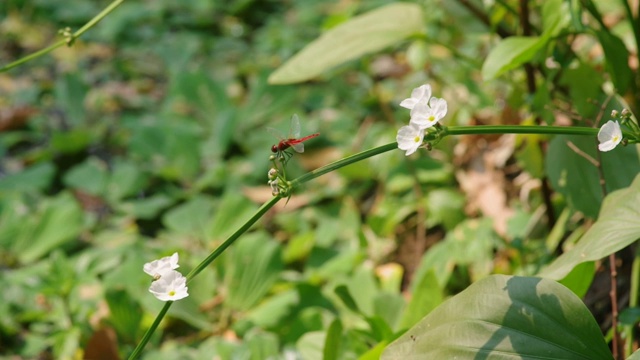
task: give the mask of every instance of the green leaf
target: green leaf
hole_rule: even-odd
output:
[[[107,182],[107,173],[106,164],[96,158],[89,158],[84,162],[74,167],[65,174],[63,178],[64,184],[68,187],[78,189],[90,194],[97,195],[103,195],[105,191]]]
[[[110,318],[110,322],[120,336],[128,342],[135,343],[139,335],[138,333],[142,319],[143,312],[139,303],[125,290],[111,290],[106,291],[105,298],[109,307]]]
[[[591,285],[593,279],[595,275],[595,262],[585,262],[574,267],[572,271],[559,282],[563,285],[570,289],[575,294],[580,298],[584,297]]]
[[[342,324],[339,318],[336,318],[331,324],[328,328],[323,351],[323,360],[335,360],[339,359],[341,343],[342,341]]]
[[[200,237],[204,239],[209,222],[210,223],[213,212],[213,202],[208,196],[200,195],[183,204],[172,209],[165,214],[162,220],[164,225],[169,229],[178,233],[191,235]]]
[[[546,170],[554,189],[564,195],[569,205],[574,209],[580,211],[589,217],[595,218],[599,211],[602,199],[602,191],[599,181],[599,174],[596,167],[582,155],[586,154],[593,159],[597,158],[597,151],[596,140],[590,137],[561,135],[556,137],[551,141],[546,157]],[[606,185],[609,192],[628,186],[640,171],[640,162],[636,146],[617,147],[612,151],[600,154]],[[572,147],[579,148],[582,154],[576,152]]]
[[[500,42],[492,49],[484,63],[482,69],[482,75],[484,80],[490,80],[496,78],[508,71],[518,67],[530,61],[536,54],[547,42],[547,38],[533,37],[522,37],[514,36],[505,39]]]
[[[6,176],[0,177],[0,192],[19,191],[32,191],[34,190],[41,191],[48,187],[55,174],[55,168],[53,164],[49,162],[39,163],[27,168],[20,172]]]
[[[542,14],[544,33],[546,37],[555,37],[565,28],[569,25],[571,19],[567,3],[563,0],[548,0],[544,2]]]
[[[336,294],[347,308],[356,313],[360,314],[361,312],[358,307],[355,301],[351,295],[347,286],[343,285],[340,285],[336,287],[334,291]]]
[[[305,81],[313,78],[330,68],[369,53],[379,51],[389,46],[397,44],[410,36],[421,32],[423,28],[423,17],[421,5],[407,3],[394,3],[355,17],[347,22],[328,31],[308,45],[274,72],[269,78],[269,84],[289,84]]]
[[[623,41],[619,38],[605,30],[595,31],[604,51],[606,60],[606,68],[611,77],[611,79],[619,94],[624,94],[628,88],[633,75],[628,63],[629,53]]]
[[[433,270],[429,270],[420,278],[416,278],[411,299],[403,315],[400,325],[400,329],[405,329],[414,325],[426,315],[442,303],[444,297]]]
[[[30,223],[27,229],[22,232],[19,243],[16,243],[16,251],[21,262],[25,263],[29,263],[47,254],[48,252],[61,246],[68,242],[75,240],[82,230],[83,226],[83,212],[76,200],[68,193],[64,193],[52,199],[45,202],[42,207],[35,213],[29,214],[30,218]]]
[[[228,271],[225,278],[225,282],[228,293],[225,303],[228,307],[237,310],[247,310],[259,302],[268,291],[278,278],[283,267],[280,245],[263,233],[256,233],[245,236],[236,242],[225,262],[225,267]]]
[[[521,358],[534,359],[613,359],[596,321],[581,300],[563,286],[553,281],[541,278],[495,275],[477,282],[444,303],[394,342],[385,351],[380,359],[435,359],[474,358],[511,359]]]
[[[600,259],[622,249],[640,238],[640,192],[640,175],[638,175],[630,187],[610,193],[605,199],[598,219],[573,248],[559,257],[538,275],[553,279],[562,279],[576,266],[581,263]]]

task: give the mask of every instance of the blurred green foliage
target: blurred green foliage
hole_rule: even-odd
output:
[[[271,145],[278,141],[265,130],[272,126],[285,132],[292,114],[300,114],[304,133],[321,133],[288,163],[292,177],[351,154],[393,141],[396,130],[410,115],[396,105],[417,86],[428,81],[449,103],[448,125],[517,124],[569,122],[590,127],[599,111],[607,114],[626,105],[637,111],[632,95],[605,100],[604,87],[615,87],[621,96],[634,87],[626,60],[630,31],[622,21],[610,32],[603,29],[573,45],[567,35],[595,25],[597,21],[579,22],[580,8],[563,9],[565,1],[531,1],[536,36],[514,36],[498,43],[491,33],[506,28],[518,35],[518,18],[514,0],[487,6],[471,1],[489,17],[482,20],[459,1],[394,2],[385,0],[340,2],[304,0],[156,1],[126,2],[72,45],[0,75],[0,288],[0,357],[72,359],[96,351],[94,339],[124,357],[130,353],[163,305],[147,292],[150,279],[141,271],[144,263],[178,251],[186,274],[250,217],[258,206],[272,196],[266,182]],[[144,353],[144,358],[165,359],[235,358],[376,359],[391,342],[450,297],[477,281],[496,285],[494,274],[534,275],[586,231],[585,224],[598,216],[602,201],[596,168],[566,144],[568,139],[526,135],[505,146],[495,138],[445,139],[432,153],[408,158],[399,152],[385,154],[326,175],[300,188],[287,205],[273,210],[211,266],[189,282],[190,297],[176,303]],[[102,10],[106,2],[6,0],[0,4],[0,65],[10,62],[56,41],[57,30],[69,26],[77,29]],[[637,148],[630,146],[602,156],[609,191],[628,187],[639,170]],[[499,179],[509,216],[490,212],[462,180],[479,166]],[[575,268],[577,260],[568,262],[574,271],[562,283],[582,297],[591,283],[595,267],[591,261]],[[543,68],[537,92],[531,93],[520,67],[527,62]],[[366,13],[369,22],[392,25],[392,31],[354,27],[353,18]],[[569,291],[546,279],[543,289],[582,306]],[[594,139],[569,139],[585,154],[596,156]],[[345,46],[337,59],[329,51],[342,37],[348,44],[366,41],[366,47]],[[545,215],[549,204],[562,216],[555,226]],[[547,198],[539,184],[547,178],[556,192]],[[603,57],[592,57],[586,49],[601,43]],[[116,338],[104,339],[102,329],[113,330]],[[600,10],[620,15],[620,6]],[[589,313],[582,307],[573,309],[580,317]],[[306,47],[307,57],[293,57]],[[443,316],[442,307],[429,316]]]

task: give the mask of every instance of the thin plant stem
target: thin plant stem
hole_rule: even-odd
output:
[[[186,276],[188,281],[190,280],[207,267],[243,234],[252,226],[270,209],[283,197],[275,196],[269,201],[263,204],[250,219],[246,222],[219,246]]]
[[[638,302],[640,282],[640,247],[636,247],[635,256],[632,265],[630,284],[630,289],[629,308],[634,308],[638,306]],[[634,343],[633,341],[634,325],[625,327],[626,336],[625,351],[625,358],[628,358],[634,351],[633,347]]]
[[[155,331],[166,314],[173,303],[173,301],[167,301],[157,316],[152,324],[146,332],[143,337],[129,357],[128,359],[131,360],[135,359],[140,356],[141,353],[145,346],[148,342]]]
[[[434,141],[448,135],[485,134],[516,133],[521,134],[560,134],[596,136],[599,129],[580,127],[536,126],[459,126],[457,127],[441,127],[438,132],[431,132],[425,135],[425,142]],[[290,181],[288,185],[293,188],[327,173],[360,161],[398,148],[397,143],[393,142],[358,153],[314,170]],[[216,259],[283,197],[277,195],[269,201],[263,204],[249,220],[245,223],[187,275],[187,280],[191,280],[207,267]],[[167,302],[151,326],[147,331],[128,359],[132,360],[138,357],[153,333],[157,328],[161,320],[166,314],[172,302]]]
[[[75,40],[100,21],[125,1],[123,0],[115,0],[102,11],[69,37],[59,41],[49,46],[6,65],[0,68],[0,72],[7,71],[22,64],[46,54],[64,45],[70,45]]]
[[[208,266],[218,257],[243,234],[248,230],[270,209],[282,198],[280,196],[276,196],[269,201],[263,204],[250,219],[246,221],[243,225],[230,236],[186,276],[188,281],[194,277]],[[149,328],[128,359],[131,360],[135,359],[139,356],[171,306],[172,301],[168,301],[157,316],[150,328]]]

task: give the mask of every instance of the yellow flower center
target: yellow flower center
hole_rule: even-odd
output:
[[[173,296],[172,297],[176,295],[174,294],[176,294],[174,290],[172,290],[168,292],[169,296]]]
[[[419,141],[420,143],[420,138],[421,137],[417,136],[414,138],[414,142],[418,143]]]
[[[430,117],[429,115],[429,120],[432,121],[434,121],[435,118],[432,114]]]
[[[612,141],[614,142],[618,142],[619,140],[619,136],[613,136]]]

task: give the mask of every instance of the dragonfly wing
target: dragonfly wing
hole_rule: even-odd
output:
[[[290,142],[291,147],[297,152],[299,153],[303,153],[304,151],[304,143],[302,142],[298,142],[300,143],[291,144]]]
[[[283,136],[282,132],[277,129],[269,127],[266,127],[266,130],[272,135],[279,141],[285,139],[284,134]]]
[[[288,138],[298,138],[300,135],[301,130],[299,118],[297,114],[294,114],[291,119],[290,132]]]

